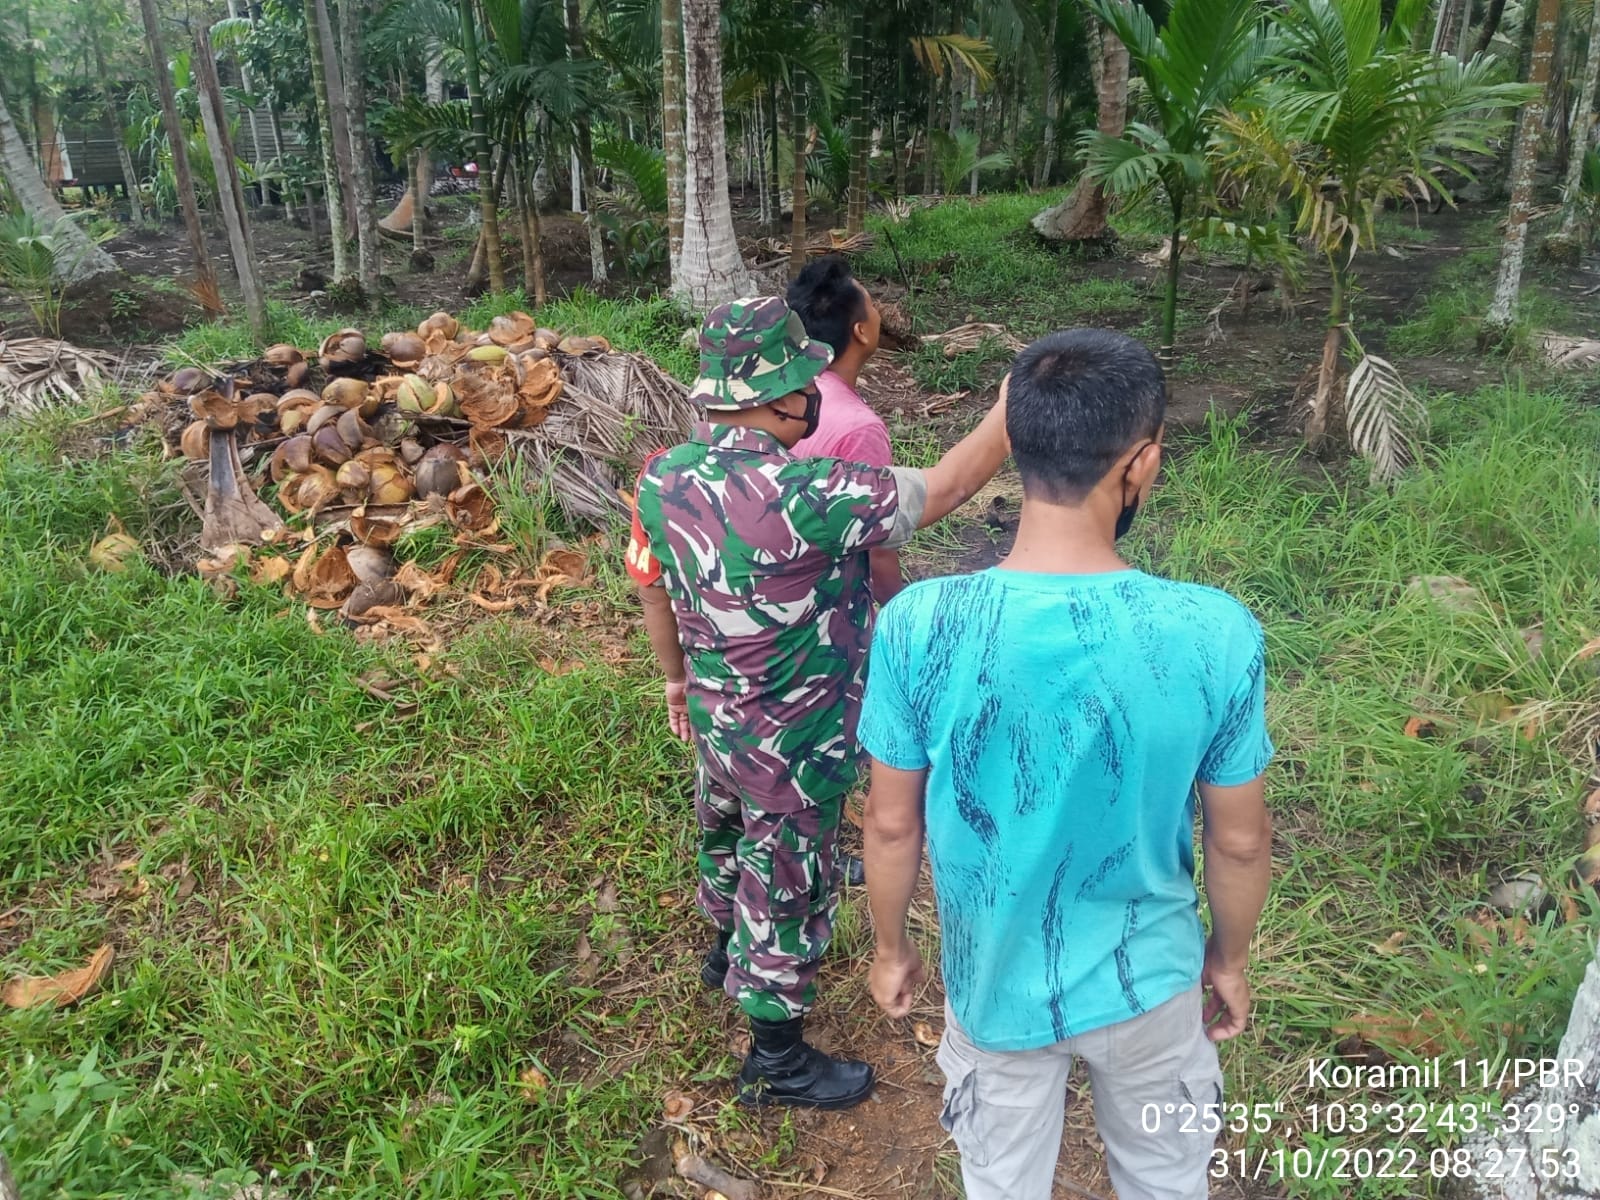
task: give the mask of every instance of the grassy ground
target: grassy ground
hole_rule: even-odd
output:
[[[695,994],[688,761],[667,739],[648,657],[613,563],[597,591],[557,596],[584,625],[478,622],[424,670],[411,653],[316,630],[276,591],[246,587],[228,602],[188,575],[94,570],[85,555],[113,514],[148,544],[180,526],[170,471],[142,445],[63,459],[59,419],[0,431],[0,762],[0,973],[41,975],[80,965],[104,942],[118,953],[107,985],[75,1008],[6,1013],[0,1072],[0,1145],[40,1196],[219,1197],[272,1171],[297,1194],[355,1197],[612,1197],[671,1086],[722,1097],[735,1059]],[[1258,941],[1256,1025],[1224,1053],[1231,1099],[1286,1106],[1380,1097],[1320,1094],[1306,1085],[1305,1064],[1355,1033],[1393,1055],[1493,1060],[1553,1051],[1595,930],[1589,907],[1486,930],[1471,919],[1496,879],[1532,869],[1558,887],[1581,838],[1575,724],[1595,713],[1597,675],[1576,652],[1600,631],[1599,413],[1562,395],[1510,386],[1432,399],[1435,438],[1424,463],[1390,491],[1247,441],[1242,419],[1184,436],[1130,547],[1158,571],[1227,587],[1259,613],[1268,633],[1277,878]],[[1050,297],[1061,268],[1042,251],[997,236],[991,263],[959,287],[979,320],[1015,288],[1006,323],[1024,335],[1067,320]],[[550,317],[688,366],[670,309],[582,300]],[[804,1179],[789,1122],[754,1123],[715,1099],[711,1125],[774,1175]],[[1288,1180],[1293,1195],[1424,1195],[1427,1183]],[[1416,576],[1459,576],[1484,602],[1456,612],[1406,586]],[[225,329],[194,331],[174,354],[226,359],[249,350]],[[418,707],[408,719],[358,685],[375,668],[402,680]],[[937,209],[915,238],[980,240],[994,212],[944,229]],[[934,457],[939,438],[910,421],[895,428],[906,461]],[[865,914],[848,911],[840,929],[845,958],[866,947]],[[552,524],[542,512],[522,511],[510,532],[533,542]],[[282,335],[306,342],[317,331],[281,309]],[[1104,287],[1071,303],[1119,303],[1124,293]],[[1232,1145],[1281,1144],[1281,1131]]]

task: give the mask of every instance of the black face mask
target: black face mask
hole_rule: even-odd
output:
[[[1118,540],[1125,536],[1131,527],[1139,508],[1139,501],[1137,495],[1131,502],[1124,504],[1118,516],[1114,529],[1114,538]]]
[[[819,428],[822,397],[819,389],[814,388],[804,393],[806,400],[803,416],[797,417],[781,410],[774,409],[777,415],[786,420],[800,420],[804,422],[804,429],[802,440],[814,436]]]
[[[1130,529],[1140,506],[1140,500],[1136,489],[1132,500],[1123,504],[1114,527],[1114,538],[1120,540]],[[1131,461],[1123,476],[1123,486],[1126,487],[1128,474],[1131,470]],[[1143,444],[1134,456],[1143,451]],[[1152,444],[1148,442],[1144,445]]]

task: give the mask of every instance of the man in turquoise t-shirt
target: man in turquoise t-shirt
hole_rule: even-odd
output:
[[[1146,348],[1119,333],[1075,329],[1043,338],[1020,353],[1010,378],[1007,429],[1025,494],[1014,551],[994,570],[921,582],[905,590],[880,613],[858,737],[875,760],[866,817],[866,872],[877,943],[871,983],[876,1001],[894,1017],[908,1013],[923,967],[904,926],[926,835],[940,917],[948,1013],[938,1059],[947,1079],[942,1119],[959,1147],[968,1200],[1048,1200],[1060,1138],[1067,1079],[1075,1056],[1088,1065],[1098,1126],[1119,1200],[1204,1200],[1222,1079],[1214,1044],[1245,1028],[1250,998],[1244,966],[1270,879],[1270,827],[1261,778],[1273,750],[1265,728],[1263,632],[1246,609],[1224,593],[1131,570],[1114,549],[1159,474],[1166,382]],[[1197,792],[1204,821],[1205,881],[1213,931],[1207,940],[1197,910],[1193,825]]]

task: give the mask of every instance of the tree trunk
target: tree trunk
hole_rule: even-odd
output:
[[[1034,177],[1035,190],[1047,187],[1054,168],[1057,112],[1059,108],[1058,90],[1059,86],[1057,44],[1060,0],[1050,0],[1050,12],[1045,52],[1046,56],[1045,88],[1043,104],[1044,123],[1041,149]]]
[[[1486,1129],[1466,1142],[1471,1162],[1525,1163],[1526,1169],[1477,1173],[1467,1180],[1462,1195],[1477,1200],[1553,1200],[1600,1195],[1600,1069],[1600,958],[1591,961],[1574,997],[1566,1029],[1551,1061],[1552,1070],[1508,1099],[1507,1112],[1514,1105],[1519,1111],[1562,1114],[1555,1121],[1510,1123],[1503,1129]]]
[[[315,10],[317,45],[320,49],[329,105],[329,112],[334,142],[334,155],[339,177],[341,194],[345,199],[342,204],[344,237],[347,244],[357,238],[355,205],[350,201],[354,179],[347,117],[348,103],[338,44],[325,0],[310,0]]]
[[[1503,16],[1506,0],[1489,0],[1483,26],[1474,49],[1475,56],[1486,52],[1498,30]]]
[[[1435,55],[1455,54],[1461,35],[1463,26],[1469,19],[1470,0],[1441,0],[1430,51]]]
[[[1182,222],[1182,212],[1181,199],[1175,199],[1173,211],[1163,306],[1161,344],[1158,357],[1164,366],[1170,368],[1175,360],[1175,329],[1177,296],[1181,280]]]
[[[909,167],[909,151],[907,146],[908,114],[906,103],[907,83],[904,58],[903,54],[896,54],[896,85],[891,131],[892,168],[894,198],[898,201],[905,196]]]
[[[869,171],[870,141],[870,125],[867,107],[866,76],[867,56],[865,3],[858,3],[852,16],[849,59],[850,73],[850,157],[846,220],[846,234],[856,234],[864,229]]]
[[[413,183],[414,207],[412,227],[414,252],[425,251],[428,228],[427,202],[431,196],[434,168],[430,147],[422,144],[417,151]],[[425,95],[428,102],[435,105],[443,103],[445,92],[442,49],[437,39],[429,39],[424,65],[425,79]]]
[[[984,131],[984,114],[982,108],[978,106],[977,78],[975,72],[969,76],[968,89],[968,97],[974,108],[974,131],[976,135],[975,156],[981,156]],[[970,174],[969,193],[971,197],[977,197],[979,189],[979,172],[975,164]]]
[[[1306,435],[1309,447],[1316,454],[1326,446],[1328,427],[1339,370],[1345,326],[1345,309],[1347,285],[1346,271],[1342,264],[1349,260],[1343,253],[1330,257],[1331,296],[1328,322],[1319,368],[1318,381],[1307,418]]]
[[[677,288],[680,273],[684,232],[685,182],[683,86],[684,82],[683,35],[681,0],[661,0],[663,135],[668,191],[669,278],[673,289]]]
[[[1533,205],[1537,151],[1543,120],[1561,0],[1539,0],[1529,77],[1538,92],[1521,110],[1510,173],[1512,194],[1493,301],[1486,316],[1481,337],[1486,343],[1504,341],[1513,323],[1526,251],[1527,229]]]
[[[177,110],[175,90],[154,0],[140,0],[142,18],[162,107],[163,123],[172,154],[176,186],[195,271],[194,293],[209,313],[221,312],[221,303],[214,271],[206,245],[187,153],[183,126]]]
[[[930,76],[928,83],[928,99],[924,148],[923,176],[921,194],[930,195],[934,190],[935,164],[933,150],[933,135],[937,125],[939,85],[940,81],[938,76]]]
[[[40,232],[52,236],[58,250],[53,272],[62,283],[75,283],[118,271],[117,264],[107,253],[87,237],[76,223],[67,218],[56,199],[45,184],[4,102],[0,96],[0,173],[25,214],[31,218]]]
[[[477,162],[483,246],[491,292],[500,293],[506,291],[506,279],[498,225],[498,190],[493,177],[492,154],[484,105],[476,25],[470,0],[458,0],[469,98],[470,121],[474,137],[474,152]]]
[[[376,305],[379,297],[382,268],[382,246],[375,192],[372,146],[368,129],[363,27],[366,16],[367,0],[343,0],[339,5],[340,38],[347,68],[346,96],[358,248],[358,270],[361,287],[369,304]]]
[[[577,152],[582,175],[585,221],[589,239],[592,281],[599,285],[608,281],[602,229],[597,219],[595,197],[595,174],[590,123],[587,116],[580,116],[575,125]],[[576,64],[587,57],[584,41],[579,0],[565,0],[565,20],[568,56]]]
[[[805,168],[807,133],[807,121],[803,83],[797,78],[792,78],[790,87],[791,131],[793,146],[791,241],[789,276],[791,280],[797,277],[807,263],[807,188]],[[801,6],[800,0],[796,0],[797,16]]]
[[[780,129],[778,90],[774,84],[769,83],[766,110],[767,122],[762,134],[767,142],[765,172],[767,179],[766,186],[769,198],[770,217],[768,230],[776,236],[780,231],[783,206],[780,179],[781,169],[780,164],[782,143]]]
[[[1580,214],[1581,186],[1585,157],[1593,142],[1592,129],[1596,88],[1600,85],[1600,2],[1591,5],[1591,18],[1586,59],[1572,131],[1572,145],[1569,152],[1563,199],[1561,227],[1555,239],[1570,249],[1569,256],[1576,258]]]
[[[308,62],[316,108],[324,181],[324,196],[328,219],[333,262],[332,275],[335,280],[345,279],[349,275],[346,206],[343,176],[338,165],[339,138],[335,132],[334,116],[317,17],[320,0],[304,0],[308,40]],[[143,4],[154,0],[141,0]]]
[[[262,145],[263,141],[258,114],[253,106],[247,112],[254,162],[258,164],[265,160]],[[240,81],[246,93],[254,97],[252,74],[245,62],[244,57],[236,51],[235,62],[240,74]],[[268,203],[268,176],[264,173],[258,177],[257,184],[260,203]],[[227,0],[227,8],[231,19],[238,19],[240,15],[238,0]]]
[[[130,218],[135,225],[142,224],[144,217],[139,194],[139,184],[126,143],[125,132],[118,107],[111,91],[111,79],[107,70],[97,21],[89,20],[89,39],[97,73],[99,77],[103,117],[116,146],[119,165],[130,204]]]
[[[685,59],[685,216],[680,279],[674,281],[675,291],[702,312],[726,301],[749,294],[753,285],[740,253],[734,231],[728,185],[718,0],[682,0]]]
[[[3,1151],[0,1151],[0,1200],[22,1200],[22,1195],[15,1180],[8,1161]]]
[[[763,229],[770,229],[774,221],[773,211],[773,197],[769,188],[769,174],[767,158],[767,102],[759,92],[752,102],[753,131],[753,152],[750,156],[754,163],[758,204],[758,222]],[[769,80],[767,91],[769,95],[775,90]]]
[[[531,183],[527,176],[525,147],[518,154],[524,164],[519,168],[514,161],[511,167],[511,183],[516,200],[523,238],[523,293],[531,298],[536,308],[544,304],[546,299],[538,210],[532,196]]]
[[[1113,137],[1122,136],[1127,117],[1129,59],[1127,48],[1112,32],[1095,21],[1090,21],[1089,36],[1098,43],[1098,52],[1091,61],[1097,64],[1096,78],[1099,131]],[[1080,177],[1073,190],[1062,203],[1035,216],[1031,224],[1039,234],[1049,240],[1082,241],[1105,238],[1107,231],[1108,198],[1103,187]]]
[[[215,173],[219,206],[231,249],[234,268],[246,309],[247,320],[253,337],[261,344],[266,343],[268,329],[264,295],[260,286],[256,262],[221,89],[210,42],[208,24],[200,22],[194,25],[192,66],[203,126]]]

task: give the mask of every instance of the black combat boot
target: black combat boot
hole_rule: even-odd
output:
[[[739,1076],[739,1100],[748,1107],[775,1104],[823,1109],[845,1109],[860,1103],[871,1093],[874,1080],[872,1067],[867,1063],[830,1057],[803,1041],[803,1017],[779,1023],[751,1018],[752,1047]]]
[[[701,972],[701,980],[706,987],[715,990],[722,990],[729,966],[729,958],[727,949],[731,936],[731,931],[723,930],[718,933],[717,942],[708,949],[705,955]]]

